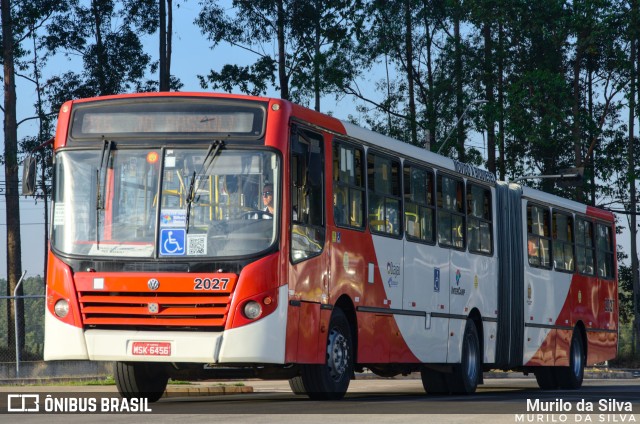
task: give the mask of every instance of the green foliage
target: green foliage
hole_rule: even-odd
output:
[[[41,360],[43,355],[45,298],[29,298],[24,300],[24,319],[25,323],[24,330],[24,349],[21,355],[22,360]],[[7,315],[7,307],[9,300],[0,300],[0,362],[5,361],[15,356],[15,345],[8,346],[8,332],[13,330],[8,328]],[[40,296],[45,294],[44,282],[41,276],[28,277],[22,284],[23,290],[23,295],[28,296],[33,295]],[[7,283],[5,279],[0,279],[0,292],[5,293]]]

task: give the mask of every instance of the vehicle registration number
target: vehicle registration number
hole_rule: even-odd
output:
[[[163,356],[171,356],[171,342],[133,342],[132,347],[132,354],[135,355]]]

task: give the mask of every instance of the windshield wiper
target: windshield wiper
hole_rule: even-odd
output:
[[[104,201],[104,196],[101,189],[106,188],[107,169],[113,143],[113,140],[107,140],[103,138],[103,146],[101,156],[100,167],[96,171],[96,246],[99,251],[100,212],[105,210]],[[102,172],[104,167],[104,173]]]
[[[195,196],[199,188],[199,184],[196,186],[196,179],[209,169],[221,148],[225,145],[222,140],[214,140],[211,145],[210,145],[200,169],[199,172],[194,171],[192,177],[186,199],[186,232],[189,233],[189,226],[190,214],[192,205],[195,200]]]

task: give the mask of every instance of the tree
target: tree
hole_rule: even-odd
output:
[[[265,94],[269,87],[274,86],[280,90],[280,97],[304,104],[309,98],[313,98],[316,109],[320,108],[320,96],[325,93],[333,92],[356,70],[344,56],[350,47],[349,27],[351,3],[344,0],[316,1],[310,2],[299,0],[265,0],[257,1],[237,0],[233,2],[234,9],[227,13],[213,0],[206,0],[196,22],[214,47],[224,42],[253,53],[257,58],[253,64],[244,66],[233,64],[224,65],[220,71],[211,70],[207,76],[199,76],[202,87],[232,91],[235,87],[248,94],[257,95]]]
[[[13,295],[22,274],[20,217],[19,204],[18,173],[19,168],[18,147],[17,97],[15,80],[16,76],[16,66],[19,60],[26,52],[21,44],[24,40],[28,40],[36,29],[41,27],[56,10],[56,2],[48,0],[24,1],[14,1],[2,0],[1,10],[2,18],[2,40],[4,76],[4,148],[4,158],[6,189],[7,257],[8,284],[6,294]],[[14,323],[14,305],[18,312],[17,316],[22,317],[23,302],[17,299],[7,310],[8,323]],[[14,334],[14,325],[10,325],[8,339],[9,345],[13,345],[18,335]],[[24,322],[20,320],[17,324],[20,334],[24,333]],[[19,338],[20,347],[24,347],[24,340]],[[16,294],[21,295],[23,290],[19,288]]]
[[[7,245],[7,260],[8,282],[6,295],[11,296],[22,274],[21,255],[20,225],[18,179],[17,134],[17,124],[15,74],[15,46],[13,13],[9,0],[1,0],[3,61],[4,71],[4,148],[4,160],[6,189],[5,193],[6,203]],[[7,308],[7,323],[14,323],[13,305],[19,307],[16,301]],[[9,328],[8,346],[14,345],[16,335]]]
[[[78,0],[72,0],[65,11],[54,19],[47,27],[46,47],[54,53],[62,51],[67,58],[81,58],[83,71],[79,73],[71,71],[50,78],[47,82],[47,96],[54,110],[69,99],[115,94],[133,90],[138,91],[146,91],[157,90],[158,82],[145,80],[146,72],[154,70],[151,64],[151,57],[144,51],[139,34],[153,34],[158,28],[158,12],[156,2],[151,0],[127,0],[120,4],[113,0],[92,0],[88,6]]]

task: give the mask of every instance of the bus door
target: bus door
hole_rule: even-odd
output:
[[[320,331],[321,325],[328,326],[331,310],[328,306],[328,252],[325,247],[326,233],[325,195],[324,184],[324,144],[322,134],[293,125],[291,132],[290,143],[291,147],[290,162],[290,209],[282,212],[289,215],[290,258],[289,289],[290,309],[288,326],[289,342],[287,360],[294,360],[299,363],[317,363],[324,362],[326,353],[324,346],[326,334]]]

